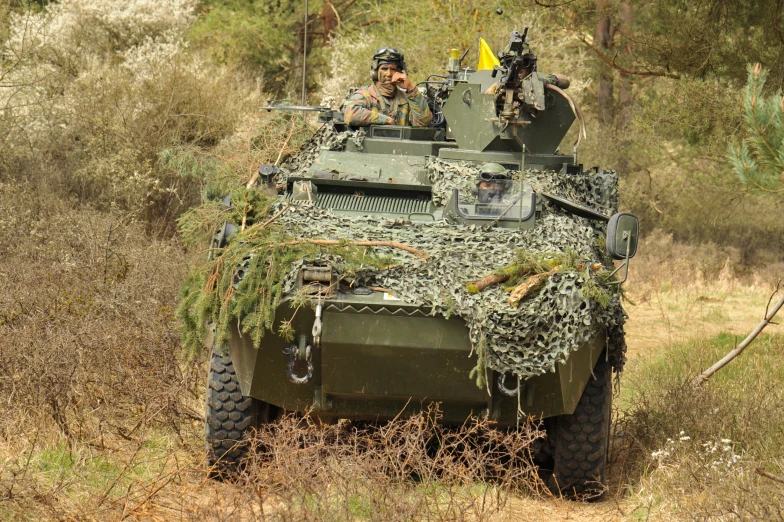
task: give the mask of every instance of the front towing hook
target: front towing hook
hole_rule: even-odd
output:
[[[298,339],[298,344],[293,344],[283,348],[283,354],[289,356],[289,361],[287,365],[287,376],[290,381],[295,384],[306,384],[312,379],[314,371],[312,359],[312,346],[307,343],[307,335],[300,335]],[[295,371],[295,364],[303,360],[307,366],[307,370],[306,374],[302,376],[298,376]]]

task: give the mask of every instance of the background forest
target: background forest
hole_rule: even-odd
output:
[[[200,470],[204,358],[183,355],[174,313],[179,285],[205,245],[184,245],[176,221],[207,199],[247,181],[258,166],[295,151],[314,129],[314,122],[260,110],[272,100],[338,106],[349,87],[366,84],[372,51],[387,44],[403,50],[414,81],[444,70],[450,48],[470,49],[465,64],[474,65],[480,35],[498,52],[512,31],[527,27],[541,71],[566,74],[588,124],[588,137],[580,151],[581,163],[618,169],[622,177],[621,208],[639,215],[645,238],[630,283],[630,363],[617,405],[613,506],[584,507],[586,517],[679,519],[686,515],[784,518],[784,494],[780,483],[753,473],[758,466],[780,475],[784,470],[781,335],[766,336],[760,349],[712,387],[698,392],[683,385],[758,320],[784,266],[784,5],[777,0],[737,1],[500,0],[492,4],[471,0],[309,0],[307,14],[304,0],[65,0],[60,2],[0,0],[0,345],[0,389],[8,410],[0,420],[0,519],[165,517],[224,518],[210,498],[228,498],[249,518],[340,518],[344,508],[355,518],[391,520],[401,497],[369,510],[370,485],[325,504],[308,497],[283,514],[267,514],[257,489],[205,483]],[[428,511],[424,518],[505,519],[545,501],[515,495],[469,515]],[[397,485],[415,507],[440,505],[439,494]]]

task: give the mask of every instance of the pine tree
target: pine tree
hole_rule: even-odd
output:
[[[773,193],[784,193],[784,106],[784,99],[780,93],[766,96],[763,91],[769,72],[759,64],[748,67],[748,81],[746,89],[744,105],[744,116],[747,126],[748,137],[738,143],[729,144],[727,155],[735,173],[743,184],[752,190]]]

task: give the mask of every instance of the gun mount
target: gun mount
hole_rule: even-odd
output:
[[[462,149],[486,152],[502,151],[531,154],[554,154],[574,121],[578,119],[579,127],[578,136],[573,153],[575,164],[577,148],[585,134],[585,127],[581,112],[572,98],[563,90],[570,85],[567,78],[557,75],[537,72],[537,57],[531,50],[527,40],[528,28],[521,33],[514,31],[506,48],[498,54],[500,65],[493,69],[474,72],[464,79],[451,78],[444,83],[427,82],[429,96],[438,102],[438,108],[449,123],[447,136],[453,138]]]

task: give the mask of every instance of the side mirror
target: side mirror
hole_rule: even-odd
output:
[[[606,246],[607,252],[609,256],[616,260],[623,260],[632,258],[636,252],[639,234],[639,221],[637,217],[629,213],[616,213],[609,219],[607,227]]]

